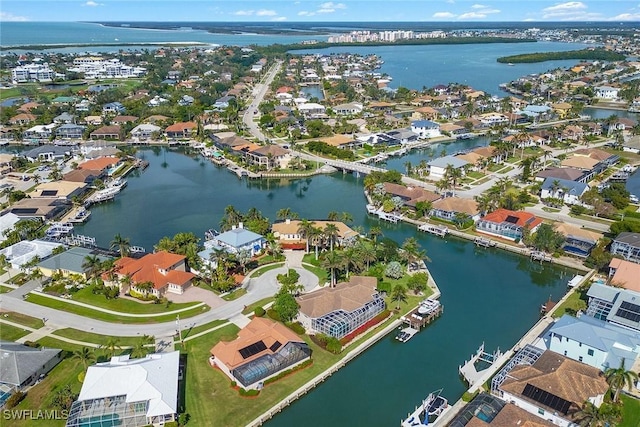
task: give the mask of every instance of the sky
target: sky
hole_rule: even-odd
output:
[[[0,22],[17,21],[92,21],[96,22],[119,21],[171,21],[228,22],[279,22],[400,21],[454,22],[505,21],[640,21],[640,0],[606,0],[564,1],[536,0],[357,0],[330,1],[292,0],[75,0],[0,0]]]

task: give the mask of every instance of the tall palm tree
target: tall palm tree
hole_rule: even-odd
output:
[[[81,349],[74,351],[71,357],[72,359],[77,360],[83,365],[85,370],[87,369],[89,364],[96,361],[96,357],[92,349],[86,347],[82,347]]]
[[[309,242],[312,231],[315,227],[315,222],[306,220],[307,219],[302,219],[299,223],[297,232],[301,238],[305,239],[306,243],[306,253],[310,252],[309,251]]]
[[[277,211],[276,216],[279,219],[292,219],[298,216],[297,215],[297,214],[290,209],[292,208],[287,207],[286,208],[282,208]]]
[[[341,221],[345,223],[350,223],[354,221],[352,214],[349,212],[342,212],[341,215]]]
[[[359,240],[355,248],[356,253],[361,261],[366,264],[366,268],[369,269],[371,263],[377,261],[377,254],[374,245],[371,243],[363,240]]]
[[[580,427],[594,427],[602,425],[601,423],[602,419],[599,408],[595,406],[592,402],[587,400],[584,403],[578,412],[576,412],[574,416]]]
[[[398,285],[394,286],[391,292],[391,301],[395,302],[396,304],[396,310],[400,310],[400,304],[406,302],[407,300],[407,288],[400,284],[396,284]]]
[[[118,233],[113,237],[115,238],[111,241],[110,248],[112,250],[117,250],[120,254],[121,258],[129,255],[131,246],[128,238],[125,238]]]
[[[455,196],[455,192],[457,184],[461,179],[463,175],[462,169],[453,167],[455,166],[448,164],[445,170],[445,175],[447,179],[451,184]]]
[[[638,379],[638,374],[630,370],[626,370],[625,365],[625,359],[623,358],[619,367],[617,368],[609,368],[605,370],[604,375],[611,389],[614,393],[614,402],[618,402],[620,393],[625,387],[629,390],[631,390],[634,384]]]
[[[330,249],[332,252],[334,248],[334,244],[336,240],[339,235],[339,230],[337,226],[333,223],[327,223],[323,231],[324,236],[329,240],[330,245]]]
[[[117,352],[121,350],[120,341],[118,338],[114,337],[109,337],[106,343],[101,346],[101,348],[105,350],[107,354],[111,357],[115,356],[116,352]]]
[[[330,269],[330,283],[331,287],[335,287],[336,283],[336,279],[335,270],[341,268],[343,265],[343,259],[339,251],[332,251],[334,252],[329,252],[324,255],[321,261],[321,265],[325,268]]]
[[[401,257],[406,260],[408,264],[421,260],[425,260],[427,262],[431,261],[427,255],[426,256],[426,251],[421,248],[419,243],[414,237],[410,237],[403,242],[402,247]]]
[[[315,259],[318,260],[318,252],[319,246],[324,236],[323,231],[324,230],[318,227],[312,227],[309,231],[308,237],[313,244],[314,245],[315,255]]]
[[[91,280],[95,283],[99,274],[102,270],[102,262],[97,255],[87,255],[84,259],[82,265],[83,270]]]
[[[369,235],[372,240],[373,240],[374,244],[378,241],[377,240],[378,237],[383,235],[382,228],[378,226],[373,226],[369,231]]]
[[[327,215],[327,219],[330,221],[337,221],[339,218],[339,213],[336,211],[330,211]]]

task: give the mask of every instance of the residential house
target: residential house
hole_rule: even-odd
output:
[[[605,393],[609,388],[607,381],[600,370],[547,350],[532,364],[519,364],[513,367],[498,389],[502,400],[510,402],[532,414],[536,414],[558,426],[565,427],[575,426],[577,421],[577,415],[586,400],[598,407],[603,403]]]
[[[74,198],[82,195],[87,189],[87,185],[83,182],[59,181],[52,181],[38,184],[30,194],[32,199],[35,198],[53,198],[62,199],[70,201]]]
[[[266,318],[254,317],[249,323],[239,331],[237,339],[230,341],[219,341],[210,351],[211,355],[210,362],[227,375],[231,380],[240,384],[243,388],[248,389],[260,388],[265,380],[274,376],[286,369],[308,360],[311,356],[311,350],[304,340],[291,330],[282,324]]]
[[[74,124],[64,124],[60,126],[55,130],[56,137],[61,138],[78,139],[82,139],[86,126]]]
[[[609,100],[616,100],[618,97],[619,88],[608,86],[599,86],[595,88],[595,97],[597,98]]]
[[[417,202],[434,202],[442,197],[438,194],[420,187],[406,186],[399,184],[385,182],[383,185],[384,192],[393,196],[401,198],[404,202],[404,205],[415,209]]]
[[[186,257],[164,251],[160,251],[155,253],[146,255],[138,259],[127,257],[119,258],[115,263],[118,279],[118,283],[121,283],[123,278],[129,277],[131,281],[130,289],[139,293],[149,293],[157,297],[161,297],[167,292],[179,294],[183,294],[190,285],[195,275],[187,270]],[[149,282],[154,286],[149,291],[141,290],[138,285]]]
[[[573,108],[571,104],[566,102],[559,102],[561,103],[556,103],[551,105],[551,107],[556,115],[557,115],[559,119],[565,119],[570,113],[572,109]]]
[[[98,418],[104,425],[116,425],[120,424],[132,427],[155,426],[162,426],[176,421],[178,412],[178,396],[180,376],[180,351],[149,354],[145,358],[131,359],[129,355],[113,356],[110,361],[96,364],[88,367],[77,401],[72,404],[65,427],[76,427],[90,425]]]
[[[304,249],[306,242],[300,232],[300,220],[295,220],[287,219],[283,221],[275,222],[272,226],[272,231],[274,236],[281,244],[283,248]],[[340,246],[353,241],[358,237],[358,233],[342,222],[338,221],[315,220],[311,221],[314,227],[324,230],[328,224],[334,224],[338,229],[335,244]]]
[[[121,140],[123,136],[123,132],[122,128],[118,125],[109,125],[107,126],[103,126],[94,131],[90,133],[90,138],[94,140],[100,139],[117,140]]]
[[[611,285],[638,292],[640,292],[640,264],[617,258],[613,258],[609,264],[609,272],[608,281]]]
[[[84,99],[79,102],[74,107],[76,112],[88,112],[90,109],[92,104],[89,100],[85,99]]]
[[[429,168],[429,175],[430,179],[439,180],[443,178],[448,167],[451,167],[455,169],[460,169],[463,175],[465,174],[464,169],[468,164],[468,162],[464,160],[457,157],[448,155],[443,157],[437,158],[430,161],[427,164]]]
[[[11,212],[0,215],[0,243],[1,243],[7,240],[7,235],[10,231],[14,229],[15,224],[19,222],[21,218]]]
[[[435,217],[450,221],[457,221],[459,216],[463,215],[471,219],[475,222],[479,219],[481,214],[478,207],[478,203],[472,199],[466,199],[455,197],[447,197],[434,201],[432,204],[432,208],[429,214]]]
[[[332,108],[335,113],[339,115],[356,115],[362,113],[364,107],[361,103],[351,102],[348,103],[337,105]]]
[[[548,168],[540,172],[536,176],[536,180],[543,181],[549,178],[557,179],[561,179],[570,181],[574,181],[586,183],[588,180],[589,172],[578,169],[572,168],[554,168]]]
[[[602,234],[587,229],[574,226],[563,222],[555,224],[555,230],[563,235],[565,239],[562,248],[567,254],[583,257],[587,257],[592,249],[603,236]]]
[[[477,116],[478,120],[483,124],[483,127],[488,127],[497,126],[501,125],[508,124],[510,120],[507,115],[496,112],[485,113]]]
[[[151,124],[141,124],[132,129],[131,134],[132,138],[136,139],[140,141],[144,141],[152,138],[152,135],[161,133],[162,129],[158,126]]]
[[[628,261],[636,263],[640,263],[640,233],[626,232],[622,232],[614,239],[611,245],[610,251],[612,255],[616,255],[621,257]]]
[[[451,427],[554,427],[553,423],[542,418],[537,414],[532,414],[510,402],[505,402],[496,396],[483,392],[481,392],[470,402],[463,407],[448,425]]]
[[[433,138],[441,136],[440,130],[440,126],[438,123],[428,120],[419,120],[411,122],[411,131],[418,135],[419,139],[426,139]]]
[[[235,101],[235,96],[232,96],[226,95],[217,99],[213,105],[214,109],[219,110],[224,110],[228,108],[230,104],[231,101]]]
[[[101,156],[90,160],[88,160],[79,164],[77,168],[81,170],[100,171],[107,175],[111,175],[113,171],[117,169],[122,163],[121,159],[117,157],[105,156]]]
[[[183,95],[178,101],[178,105],[181,106],[189,106],[193,104],[195,100],[192,96],[187,95]]]
[[[22,153],[21,155],[31,162],[39,161],[44,162],[48,162],[61,160],[71,155],[71,148],[67,147],[51,145],[44,145],[32,149]]]
[[[428,120],[433,121],[438,119],[439,115],[439,111],[432,107],[426,106],[416,109],[412,114],[411,118],[417,120]]]
[[[83,120],[85,124],[97,126],[102,124],[104,119],[100,116],[96,116],[88,115],[90,116],[86,116]]]
[[[338,284],[334,287],[327,286],[312,292],[300,296],[295,299],[300,307],[297,320],[311,333],[322,333],[340,339],[355,331],[387,308],[384,299],[377,289],[377,278],[369,276],[351,276],[348,282]]]
[[[104,105],[102,109],[103,114],[117,114],[115,115],[123,114],[126,110],[126,108],[119,102],[112,102]]]
[[[523,115],[529,118],[535,122],[544,121],[550,118],[552,111],[551,107],[543,105],[535,105],[529,104],[524,109],[517,111],[517,114]]]
[[[129,123],[132,123],[138,120],[138,116],[124,115],[119,115],[111,119],[111,123],[121,125]]]
[[[411,130],[407,129],[395,129],[385,132],[388,136],[397,140],[402,145],[408,144],[417,141],[419,136]]]
[[[562,179],[546,178],[541,187],[541,198],[545,199],[549,198],[562,199],[564,203],[572,205],[575,204],[581,204],[581,196],[590,189],[587,184],[580,182]]]
[[[40,142],[51,139],[54,129],[57,125],[53,123],[46,125],[36,125],[28,129],[23,132],[23,140],[28,141],[35,141]]]
[[[274,144],[269,144],[252,150],[246,151],[245,158],[248,163],[258,166],[261,170],[263,169],[270,170],[277,167],[286,167],[290,158],[290,154],[289,150]]]
[[[553,324],[543,337],[547,349],[603,371],[609,368],[618,368],[624,360],[627,369],[631,369],[640,357],[640,334],[629,329],[586,315],[575,317],[565,314]]]
[[[179,122],[169,126],[165,129],[165,133],[168,138],[191,138],[197,131],[197,124],[194,122]]]
[[[304,116],[308,118],[322,118],[326,116],[325,112],[326,108],[322,105],[317,103],[306,102],[297,106],[299,112]]]
[[[7,341],[0,341],[0,353],[2,356],[2,369],[0,369],[0,386],[3,392],[3,405],[8,397],[5,393],[12,394],[13,392],[22,391],[34,384],[43,377],[62,360],[62,350],[53,348],[40,347],[38,348],[27,346],[19,343]]]
[[[211,257],[217,250],[223,250],[231,254],[237,254],[245,251],[251,257],[258,255],[264,248],[266,244],[266,239],[261,235],[253,232],[244,228],[241,222],[237,227],[233,225],[232,229],[215,236],[209,240],[205,241],[204,246],[204,250],[198,253],[203,262],[215,268],[217,264]]]
[[[543,221],[530,213],[522,211],[513,211],[505,209],[498,209],[488,214],[479,220],[476,224],[476,230],[483,233],[511,240],[519,241],[522,237],[525,227],[533,234]]]
[[[606,166],[610,166],[614,165],[619,162],[620,156],[616,154],[612,154],[600,149],[596,148],[583,148],[585,149],[580,149],[573,152],[573,156],[581,156],[588,157],[602,163],[604,167],[601,167],[599,171],[606,169]]]
[[[12,268],[19,269],[30,263],[35,259],[43,259],[49,257],[53,252],[55,250],[63,246],[61,243],[35,239],[37,240],[23,240],[10,246],[3,248],[0,252],[10,264]]]
[[[63,112],[63,113],[55,117],[54,116],[53,122],[57,124],[68,124],[75,123],[75,116],[70,114],[67,112]]]
[[[16,125],[20,126],[28,124],[36,120],[37,118],[36,116],[30,113],[20,113],[10,118],[8,122],[11,125]]]
[[[63,175],[63,179],[64,181],[84,183],[90,185],[97,179],[103,179],[106,175],[103,171],[99,170],[95,170],[75,169]]]
[[[91,249],[80,247],[73,247],[65,251],[54,255],[38,263],[38,267],[45,277],[50,277],[56,273],[61,273],[65,277],[72,275],[79,275],[87,279],[89,278],[86,269],[86,261],[87,257],[95,257],[103,263],[111,258],[102,255],[98,252]]]
[[[626,289],[622,287],[613,286],[597,281],[592,284],[587,293],[588,299],[588,306],[586,311],[586,315],[631,329],[640,333],[640,303],[640,292],[636,290],[635,281],[625,282],[626,286],[632,287],[635,289]]]

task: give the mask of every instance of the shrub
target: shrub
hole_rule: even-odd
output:
[[[13,394],[7,399],[5,403],[5,407],[8,409],[14,408],[16,406],[23,400],[26,395],[26,393],[19,391],[17,391],[17,392]]]
[[[26,346],[34,348],[39,348],[41,346],[40,343],[31,341],[25,341],[23,344]]]
[[[272,308],[270,308],[266,313],[270,318],[276,321],[281,321],[279,313],[274,309]]]
[[[290,374],[297,371],[305,368],[309,366],[313,363],[313,359],[308,359],[303,362],[291,368],[281,372],[276,375],[265,380],[263,383],[265,386],[285,377]]]
[[[266,313],[264,308],[259,306],[260,307],[256,307],[254,311],[254,315],[257,317],[263,317],[265,314]]]
[[[291,322],[286,324],[289,328],[299,335],[303,335],[305,333],[305,329],[300,322]]]
[[[190,419],[190,415],[187,413],[182,413],[178,416],[178,420],[177,424],[181,425],[179,426],[184,426],[188,423]],[[167,426],[167,424],[164,425]]]
[[[581,215],[586,213],[587,212],[587,208],[581,205],[573,205],[570,210],[572,214],[577,215]]]
[[[395,261],[393,261],[389,263],[385,269],[385,275],[390,278],[397,279],[401,278],[404,274],[402,266],[399,262]]]
[[[247,397],[254,397],[259,395],[260,393],[260,391],[255,389],[246,390],[242,388],[240,388],[239,391],[240,396]]]
[[[338,354],[341,353],[342,349],[342,345],[340,341],[336,338],[331,336],[329,336],[327,340],[326,346],[326,350],[334,354]]]

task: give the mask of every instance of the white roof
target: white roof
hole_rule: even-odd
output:
[[[0,240],[2,241],[6,240],[5,231],[13,229],[13,226],[22,218],[12,213],[7,213],[7,214],[0,216],[0,236]]]
[[[41,259],[45,258],[52,254],[53,250],[62,245],[59,243],[40,240],[36,240],[30,241],[24,240],[15,244],[0,250],[0,254],[5,255],[6,259],[11,263],[14,268],[19,268],[23,265],[29,262],[37,256]]]
[[[322,105],[317,103],[313,103],[309,102],[298,106],[299,111],[300,110],[323,110],[326,108]]]
[[[147,417],[177,413],[178,386],[179,352],[152,354],[140,359],[129,359],[129,355],[113,357],[110,362],[100,363],[89,367],[78,398],[79,401],[126,395],[126,402],[148,401]]]

